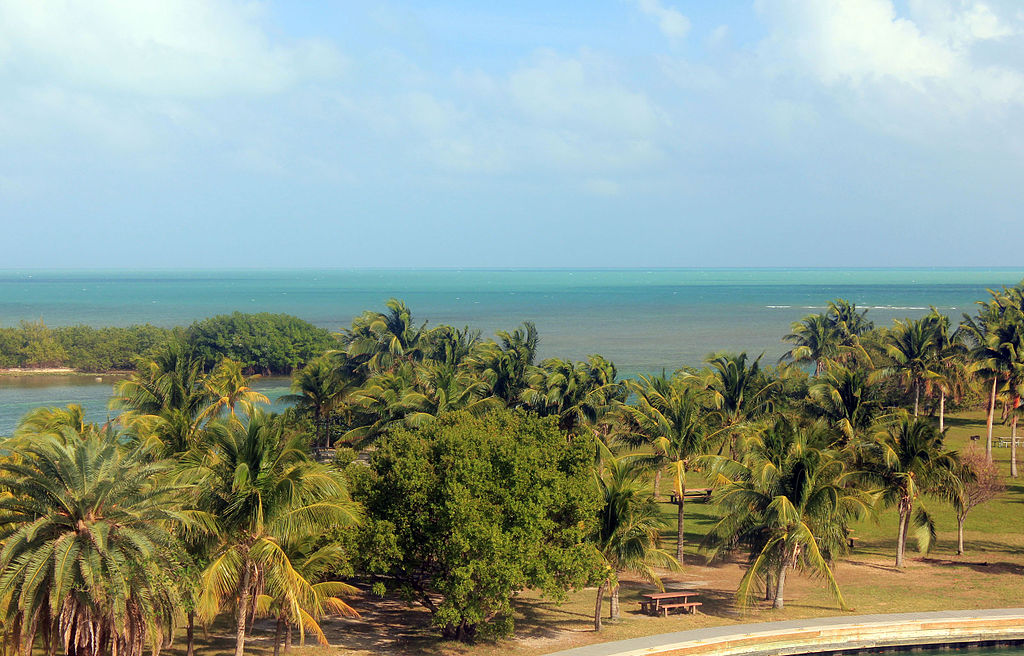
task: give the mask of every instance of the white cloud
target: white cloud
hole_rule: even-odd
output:
[[[1018,29],[999,18],[987,3],[974,1],[912,0],[909,15],[900,15],[891,0],[758,0],[757,8],[767,20],[773,33],[761,49],[764,60],[779,73],[803,70],[818,78],[826,87],[850,90],[883,104],[892,103],[921,110],[962,113],[994,104],[1024,104],[1024,73],[1001,59],[989,62],[978,56],[976,46],[1020,33]]]
[[[261,10],[260,5],[219,0],[93,0],[87,2],[65,1],[0,0],[0,69],[26,79],[86,89],[168,97],[206,97],[245,93],[267,93],[280,91],[304,76],[327,74],[340,68],[343,60],[332,46],[311,39],[284,46],[270,41],[260,26]]]
[[[680,40],[686,37],[691,27],[689,19],[683,14],[673,7],[662,5],[659,0],[636,0],[637,6],[643,13],[656,21],[661,32],[671,40]]]

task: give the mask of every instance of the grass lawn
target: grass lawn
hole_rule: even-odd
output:
[[[468,646],[439,640],[431,630],[427,612],[397,601],[363,597],[351,603],[363,613],[363,620],[334,620],[324,623],[331,647],[306,646],[292,650],[302,656],[321,654],[414,654],[496,656],[532,656],[591,643],[731,623],[769,621],[842,614],[820,580],[793,573],[787,578],[786,609],[754,608],[740,614],[733,605],[733,594],[744,570],[739,562],[706,563],[695,547],[715,519],[714,507],[705,504],[687,503],[687,562],[683,572],[666,576],[666,588],[700,587],[703,613],[656,618],[637,613],[640,595],[654,590],[648,583],[625,579],[621,593],[623,618],[606,622],[602,633],[592,631],[595,590],[582,590],[560,604],[526,593],[516,600],[516,638]],[[892,510],[857,525],[858,547],[838,563],[835,571],[851,614],[1024,606],[1024,483],[1009,479],[1009,448],[995,448],[995,457],[1007,475],[1007,491],[998,499],[974,509],[966,521],[966,556],[956,557],[956,520],[949,507],[933,499],[927,505],[937,518],[940,539],[929,555],[921,556],[908,544],[908,566],[902,570],[893,569],[897,518]],[[983,436],[979,446],[984,449],[984,416],[980,413],[964,413],[948,420],[948,446],[961,449],[973,434]],[[206,656],[233,653],[233,645],[227,621],[213,628],[207,640],[199,632],[198,652]],[[258,622],[246,651],[255,654],[272,654],[273,625]],[[675,549],[675,526],[666,532],[666,546]],[[185,647],[179,640],[169,652],[183,656]],[[996,426],[996,435],[1008,434],[1007,427]],[[666,512],[675,517],[675,507],[665,503]]]

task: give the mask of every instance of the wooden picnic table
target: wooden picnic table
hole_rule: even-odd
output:
[[[1020,436],[1013,438],[1006,436],[1001,437],[996,437],[992,438],[996,441],[996,446],[1004,448],[1008,448],[1010,444],[1012,438],[1017,446],[1024,444],[1024,437]]]
[[[698,596],[699,592],[691,590],[669,591],[661,593],[644,594],[645,600],[640,600],[641,610],[647,614],[654,615],[661,613],[667,617],[669,610],[680,609],[684,612],[696,613],[702,602],[690,601],[690,598]]]

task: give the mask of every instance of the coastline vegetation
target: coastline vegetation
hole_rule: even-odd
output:
[[[131,376],[117,383],[111,405],[122,413],[108,425],[91,424],[78,407],[36,409],[24,417],[0,457],[0,616],[5,644],[14,649],[94,656],[158,651],[182,627],[188,656],[197,642],[195,628],[229,624],[235,656],[242,656],[258,620],[270,623],[274,655],[308,639],[328,644],[324,623],[335,617],[357,618],[384,598],[424,609],[438,638],[482,645],[515,634],[519,601],[530,594],[554,602],[590,594],[594,631],[619,618],[622,583],[639,578],[653,588],[702,561],[741,568],[728,607],[742,613],[762,606],[784,612],[797,580],[827,590],[837,611],[850,607],[836,568],[848,557],[864,522],[892,515],[890,566],[877,565],[879,578],[908,571],[907,541],[913,537],[924,555],[936,547],[939,516],[956,515],[959,554],[973,548],[962,528],[969,510],[1004,495],[1017,474],[1016,430],[1024,389],[1024,285],[995,291],[957,324],[937,312],[878,328],[853,304],[841,299],[796,324],[784,339],[793,347],[778,364],[744,353],[710,353],[703,367],[625,381],[605,358],[537,360],[540,335],[530,322],[487,339],[476,330],[420,323],[402,301],[390,300],[383,311],[366,311],[335,336],[285,315],[229,315],[161,333],[151,327],[117,329],[125,344],[137,345]],[[275,415],[249,386],[248,373],[292,371],[292,406]],[[59,353],[66,333],[36,323],[9,330],[2,342],[27,353]],[[985,412],[986,434],[965,450],[951,447],[948,415],[974,408]],[[1010,480],[994,464],[996,422],[1007,425]],[[694,529],[692,488],[711,489]]]

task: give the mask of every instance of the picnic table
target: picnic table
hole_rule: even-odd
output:
[[[684,612],[695,613],[702,602],[690,601],[690,597],[695,597],[700,593],[690,590],[670,591],[660,593],[642,595],[646,598],[640,602],[642,612],[652,615],[657,615],[661,612],[666,618],[670,610],[680,609]]]
[[[1024,437],[1019,436],[1014,438],[1007,436],[1002,437],[994,437],[994,440],[996,440],[996,446],[1004,448],[1008,448],[1010,444],[1012,438],[1013,440],[1016,446],[1021,446],[1024,442]]]
[[[684,501],[686,500],[701,501],[706,502],[710,500],[713,490],[712,488],[687,488],[684,493]],[[678,504],[679,502],[677,494],[673,491],[671,495],[671,503]]]

